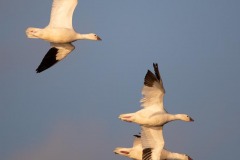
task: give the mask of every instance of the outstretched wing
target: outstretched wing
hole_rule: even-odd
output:
[[[50,49],[44,57],[42,61],[36,70],[37,73],[39,73],[49,68],[66,57],[75,47],[70,43],[62,44],[51,43],[51,47]]]
[[[163,84],[158,68],[158,66],[157,64],[153,64],[155,75],[150,71],[148,70],[146,75],[144,79],[144,85],[142,89],[142,93],[143,97],[140,101],[142,106],[145,108],[150,107],[154,107],[162,112],[166,112],[166,111],[163,105],[163,99],[165,94],[165,90]]]
[[[141,134],[141,139],[143,151],[142,152],[142,160],[151,160],[155,159],[160,160],[162,149],[163,151],[164,144],[164,140],[162,132],[162,127],[151,127],[141,126],[142,129]]]
[[[53,0],[52,8],[51,13],[49,25],[46,27],[56,28],[54,27],[64,28],[68,28],[72,29],[72,18],[75,7],[77,6],[78,0]]]

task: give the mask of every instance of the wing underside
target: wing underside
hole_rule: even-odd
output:
[[[156,107],[156,109],[162,111],[162,112],[166,112],[166,111],[163,105],[163,99],[165,94],[165,90],[163,84],[158,68],[157,64],[154,64],[154,67],[155,75],[150,71],[148,70],[146,75],[144,79],[144,85],[142,89],[142,93],[143,97],[140,101],[141,102],[141,106],[145,108],[150,107]]]
[[[145,160],[153,160],[158,159],[160,160],[162,150],[164,146],[164,141],[162,131],[162,127],[151,127],[141,126],[141,139],[143,150],[142,159]]]
[[[68,28],[72,29],[72,21],[73,13],[78,2],[77,0],[53,0],[52,8],[51,12],[50,21],[48,27],[55,28]]]
[[[59,44],[51,43],[51,47],[50,49],[44,57],[40,64],[36,70],[37,73],[39,73],[51,67],[57,63],[58,62],[65,58],[75,47],[70,43],[63,44]]]

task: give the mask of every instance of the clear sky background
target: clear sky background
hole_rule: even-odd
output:
[[[48,50],[49,44],[41,40],[27,39],[25,32],[26,27],[44,27],[48,24],[52,0],[46,0],[11,0],[0,0],[0,7],[0,71],[1,75],[0,82],[0,160],[7,160],[117,160],[128,159],[117,155],[112,152],[115,147],[131,147],[134,134],[138,133],[140,129],[137,125],[120,121],[117,117],[123,113],[134,112],[140,109],[141,90],[144,77],[148,69],[152,70],[152,62],[158,63],[166,91],[165,106],[169,113],[186,113],[195,119],[195,123],[189,123],[177,121],[169,123],[164,127],[164,133],[166,148],[172,151],[186,153],[196,160],[204,160],[235,159],[239,157],[240,131],[240,93],[240,24],[239,20],[240,10],[240,0],[234,0],[124,0],[80,0],[74,13],[73,22],[76,31],[83,33],[95,32],[104,40],[100,42],[88,41],[78,41],[74,43],[76,48],[68,57],[51,68],[39,74],[35,74],[35,70]]]

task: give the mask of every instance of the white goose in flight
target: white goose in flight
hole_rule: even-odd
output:
[[[43,29],[30,27],[26,29],[26,34],[28,38],[37,38],[50,42],[51,47],[36,70],[37,74],[49,68],[66,57],[70,52],[74,50],[75,46],[70,43],[79,40],[84,40],[82,39],[91,40],[101,40],[101,38],[95,34],[94,33],[84,34],[77,33],[73,28],[72,23],[72,18],[74,10],[78,2],[78,0],[53,0],[52,8],[51,13],[49,25],[44,28]]]
[[[118,147],[114,150],[114,153],[117,154],[130,158],[134,160],[142,160],[142,149],[141,136],[137,135],[133,135],[135,136],[133,143],[133,147],[132,148],[128,148]],[[163,149],[161,153],[161,160],[193,160],[188,155],[180,153],[177,153],[171,152],[165,149]]]
[[[141,106],[144,108],[134,113],[121,114],[119,117],[122,120],[128,122],[132,122],[136,123],[140,125],[155,126],[161,126],[171,121],[178,120],[189,122],[193,121],[193,119],[189,116],[185,114],[169,114],[165,109],[163,103],[163,99],[165,94],[165,90],[163,84],[158,68],[158,64],[153,64],[155,75],[150,71],[148,70],[144,80],[144,85],[142,91],[143,98],[141,100]]]
[[[142,160],[160,160],[162,151],[164,146],[164,139],[162,129],[163,129],[163,125],[171,121],[176,120],[180,120],[188,122],[194,121],[191,117],[185,114],[169,114],[165,109],[163,105],[163,98],[165,94],[165,90],[163,84],[158,68],[158,64],[153,64],[155,75],[150,71],[148,70],[144,80],[144,85],[142,91],[143,97],[140,102],[142,103],[143,109],[140,110],[134,113],[123,114],[119,116],[120,119],[127,122],[133,122],[139,124],[141,127],[141,140],[143,149],[142,156]]]

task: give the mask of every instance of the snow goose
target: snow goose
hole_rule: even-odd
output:
[[[163,84],[158,68],[158,64],[153,64],[155,75],[150,71],[148,70],[144,80],[144,85],[142,91],[143,98],[141,100],[141,106],[144,108],[134,113],[122,114],[118,117],[122,120],[128,122],[132,122],[136,123],[140,125],[151,126],[161,126],[168,122],[176,120],[180,120],[188,122],[192,122],[193,120],[191,117],[185,114],[169,114],[165,109],[163,103],[163,99],[165,94],[165,90]]]
[[[133,135],[135,136],[133,143],[133,147],[132,148],[128,148],[118,147],[114,150],[114,153],[117,154],[128,157],[129,158],[136,160],[142,160],[142,151],[141,136],[137,135]],[[161,153],[161,160],[193,160],[188,155],[180,153],[177,153],[171,152],[165,149],[163,149]]]
[[[134,139],[132,148],[128,148],[118,147],[114,149],[116,150],[112,151],[116,154],[122,155],[128,157],[132,159],[139,160],[141,160],[142,150],[141,140],[139,135],[134,135],[135,137]]]
[[[52,8],[51,13],[49,25],[44,28],[43,29],[30,27],[26,29],[26,34],[28,38],[37,38],[50,42],[51,47],[36,70],[37,74],[49,68],[66,57],[69,53],[73,51],[75,47],[70,43],[79,40],[84,40],[82,39],[91,40],[101,40],[101,38],[95,34],[94,33],[84,34],[77,33],[73,28],[72,23],[72,18],[74,10],[78,2],[78,0],[53,0]]]

